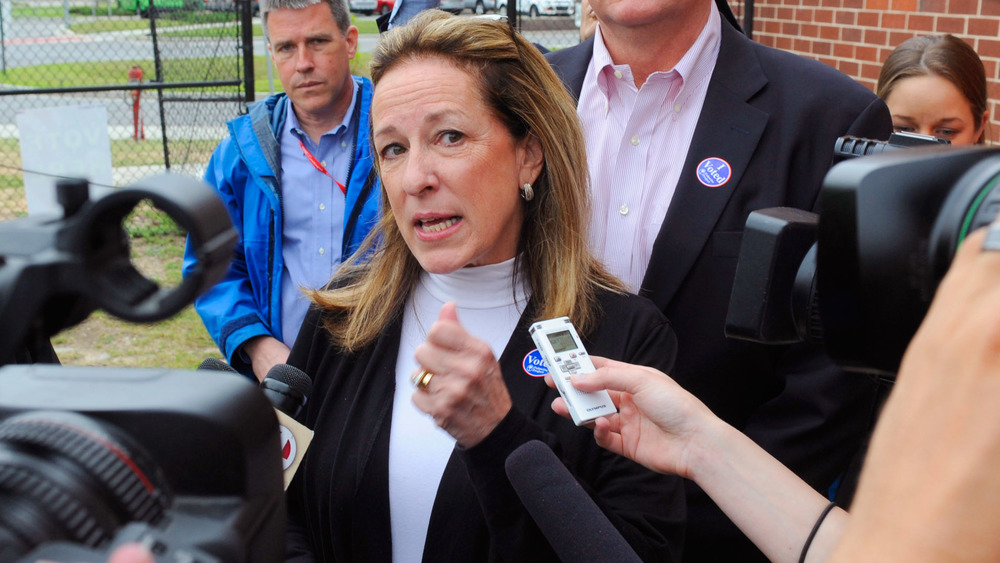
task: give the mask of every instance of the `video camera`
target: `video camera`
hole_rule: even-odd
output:
[[[915,147],[903,149],[890,143],[865,142],[853,153],[874,155],[840,162],[828,172],[820,192],[819,215],[791,208],[770,208],[751,213],[747,220],[726,323],[726,336],[762,343],[790,343],[808,340],[825,346],[830,356],[845,369],[892,378],[960,244],[970,232],[991,222],[1000,211],[1000,149],[981,147]]]
[[[177,370],[11,365],[26,348],[31,356],[53,334],[80,321],[98,307],[132,322],[151,322],[171,317],[224,276],[236,238],[226,209],[210,187],[192,178],[163,174],[91,201],[87,181],[65,181],[57,185],[57,197],[65,212],[62,217],[26,217],[0,225],[0,366],[0,475],[0,563],[16,561],[105,561],[116,546],[133,541],[146,544],[159,561],[277,561],[283,557],[284,501],[278,426],[272,407],[263,394],[243,378]],[[140,202],[150,202],[188,232],[188,243],[199,259],[197,267],[176,288],[165,288],[141,274],[131,261],[129,237],[123,223]]]

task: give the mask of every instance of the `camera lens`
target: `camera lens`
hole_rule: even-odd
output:
[[[132,440],[112,426],[73,412],[33,411],[0,421],[0,519],[0,563],[16,560],[40,544],[53,541],[66,541],[90,547],[99,547],[112,538],[116,530],[130,521],[157,523],[171,499],[159,470],[148,456]]]

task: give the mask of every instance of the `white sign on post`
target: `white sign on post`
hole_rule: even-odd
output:
[[[87,179],[91,183],[90,198],[96,199],[112,191],[113,181],[107,111],[103,105],[67,106],[22,110],[17,115],[24,183],[29,215],[62,215],[62,209],[56,199],[55,187],[58,180],[66,177]]]

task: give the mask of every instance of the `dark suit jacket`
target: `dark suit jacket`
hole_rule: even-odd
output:
[[[641,289],[668,316],[679,337],[678,361],[671,375],[704,401],[716,414],[743,431],[825,495],[862,444],[870,423],[875,393],[874,384],[863,377],[839,371],[825,355],[804,345],[776,347],[725,339],[724,326],[745,221],[752,210],[780,206],[814,210],[822,180],[832,161],[834,141],[844,134],[885,140],[891,132],[891,119],[885,104],[861,85],[826,65],[752,42],[724,20],[718,60],[674,196],[654,246]],[[696,487],[689,486],[689,523],[685,551],[685,561],[744,561],[765,559]],[[546,55],[570,92],[578,99],[592,53],[593,38],[583,44]],[[707,157],[720,157],[730,164],[733,176],[722,187],[708,188],[696,180],[696,166]]]
[[[423,561],[555,561],[557,557],[509,484],[504,469],[505,458],[517,447],[535,438],[550,445],[645,561],[677,561],[680,555],[684,516],[684,490],[680,478],[655,474],[635,463],[598,447],[589,428],[579,427],[552,412],[551,402],[557,395],[540,378],[528,376],[522,366],[525,356],[535,348],[528,331],[533,314],[530,305],[498,361],[515,408],[485,440],[471,449],[456,448],[446,466],[432,510],[424,551]],[[315,387],[300,419],[317,433],[286,495],[289,515],[288,558],[295,561],[392,561],[388,484],[389,435],[401,324],[398,320],[385,329],[375,343],[352,355],[335,350],[314,309],[309,313],[288,361],[313,377]],[[676,339],[665,317],[644,298],[600,292],[598,299],[605,320],[590,334],[582,337],[588,352],[667,370],[675,359]]]

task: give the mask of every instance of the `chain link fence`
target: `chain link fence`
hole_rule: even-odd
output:
[[[201,177],[213,149],[227,133],[225,122],[246,111],[247,101],[253,98],[252,6],[249,0],[0,0],[0,221],[45,208],[45,197],[35,196],[34,187],[62,176],[87,176],[95,190],[112,190],[156,173],[170,171]]]

